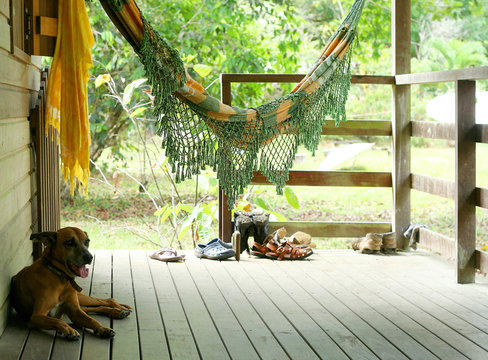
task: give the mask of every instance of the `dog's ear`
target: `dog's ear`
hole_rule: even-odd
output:
[[[57,238],[57,233],[55,232],[42,232],[40,233],[36,233],[31,235],[30,239],[34,241],[39,241],[45,244],[46,245],[52,245],[56,242]]]

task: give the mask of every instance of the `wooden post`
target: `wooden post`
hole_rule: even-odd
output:
[[[396,233],[397,246],[401,249],[408,249],[408,242],[404,239],[403,234],[410,224],[410,162],[411,156],[410,133],[410,85],[393,85],[392,137],[393,145],[393,222],[393,229]],[[391,4],[392,8],[392,36],[393,58],[393,74],[396,75],[410,73],[411,41],[410,29],[411,7],[410,0],[392,0]]]
[[[455,179],[455,186],[456,190],[455,201],[456,233],[455,231],[456,251],[456,279],[457,283],[471,283],[475,282],[475,259],[476,237],[476,139],[475,116],[475,95],[476,81],[458,80],[456,83],[456,153],[455,164],[456,168]]]
[[[219,238],[226,242],[230,242],[232,233],[232,225],[231,210],[228,205],[228,198],[221,187],[219,187]],[[223,80],[221,75],[220,79],[221,81],[221,100],[223,104],[231,105],[231,83]]]

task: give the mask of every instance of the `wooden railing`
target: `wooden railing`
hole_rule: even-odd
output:
[[[450,181],[417,174],[410,175],[412,189],[438,196],[455,200],[455,239],[450,238],[438,233],[424,229],[420,230],[420,244],[424,247],[439,253],[447,257],[455,258],[457,270],[457,281],[461,283],[474,282],[475,268],[484,273],[488,273],[488,252],[476,249],[476,206],[488,209],[488,189],[476,187],[476,143],[488,143],[488,124],[475,124],[476,80],[488,79],[488,67],[480,67],[446,71],[426,73],[397,75],[394,82],[398,85],[408,85],[447,82],[456,82],[456,113],[454,124],[422,122],[416,121],[411,121],[411,136],[426,138],[455,140],[455,181]]]
[[[289,180],[285,183],[289,186],[331,186],[354,187],[392,187],[392,172],[336,171],[313,171],[291,170]],[[270,232],[284,225],[288,232],[292,233],[299,230],[307,232],[316,237],[360,237],[369,232],[389,232],[392,228],[391,222],[355,222],[305,221],[300,222],[288,221],[286,222],[270,222]],[[392,136],[392,127],[390,121],[375,121],[353,120],[341,123],[339,127],[335,126],[334,121],[328,120],[323,127],[322,134],[335,135]],[[287,74],[222,74],[220,78],[222,101],[231,106],[231,83],[247,83],[251,82],[262,83],[284,83],[299,82],[305,75]],[[227,205],[227,199],[224,193],[220,190],[219,235],[225,240],[230,240],[232,229],[231,212]],[[394,81],[394,76],[353,76],[350,82],[358,84],[371,84],[392,85]],[[260,172],[255,172],[251,184],[262,185],[271,185]]]
[[[412,189],[455,200],[456,233],[453,239],[426,229],[420,229],[420,245],[449,257],[456,259],[456,280],[460,283],[474,282],[475,271],[479,270],[484,273],[488,273],[488,253],[476,248],[476,206],[488,208],[488,188],[476,187],[476,143],[488,143],[488,125],[475,124],[475,94],[476,80],[488,79],[488,67],[479,67],[458,70],[390,76],[353,76],[350,83],[392,85],[394,104],[393,121],[348,121],[335,128],[333,121],[326,121],[322,134],[341,135],[392,136],[393,160],[392,172],[312,171],[290,171],[290,178],[286,185],[304,186],[393,187],[393,215],[392,223],[347,222],[278,222],[270,223],[270,232],[279,227],[284,226],[292,232],[298,230],[309,232],[312,236],[331,237],[357,237],[369,232],[386,232],[394,229],[397,233],[397,239],[403,239],[401,235],[410,223],[410,190]],[[456,122],[452,124],[410,121],[409,109],[410,85],[438,82],[456,82]],[[449,181],[410,172],[410,140],[411,136],[429,138],[454,140],[456,144],[456,174],[455,181]],[[304,75],[272,74],[221,74],[222,102],[231,105],[231,83],[256,82],[299,82]],[[225,194],[221,191],[219,197],[220,204],[219,221],[219,234],[224,239],[230,239],[232,228],[232,221]],[[268,184],[263,175],[255,172],[252,184]],[[400,248],[406,249],[407,243],[400,240]]]

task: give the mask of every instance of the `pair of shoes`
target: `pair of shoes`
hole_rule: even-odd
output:
[[[178,255],[176,250],[174,248],[170,247],[165,247],[158,250],[149,256],[153,259],[166,262],[170,262],[182,260],[185,258],[185,255]]]
[[[252,254],[259,257],[265,257],[278,260],[299,260],[304,259],[308,257],[313,254],[312,249],[308,248],[300,248],[296,246],[289,241],[285,241],[281,243],[277,242],[273,239],[273,235],[269,235],[265,240],[264,244],[260,244],[254,241]]]
[[[363,238],[357,240],[352,243],[352,248],[355,250],[359,250],[360,253],[364,253],[369,254],[376,253],[380,251],[387,252],[396,252],[396,240],[394,232],[380,234],[376,233],[369,233]]]
[[[235,256],[235,252],[232,248],[232,244],[223,242],[221,239],[216,238],[205,244],[197,244],[197,245],[194,251],[196,257],[201,258],[205,258],[215,260],[223,260]]]
[[[250,213],[243,211],[236,211],[234,214],[234,232],[240,232],[240,247],[239,252],[241,253],[246,250],[249,254],[249,248],[248,239],[252,232],[255,242],[262,244],[268,235],[269,213],[257,212]]]

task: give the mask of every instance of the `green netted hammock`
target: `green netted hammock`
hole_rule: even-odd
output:
[[[347,16],[329,41],[323,52],[310,71],[291,93],[281,98],[255,108],[243,109],[226,105],[208,94],[203,87],[189,76],[179,55],[151,26],[141,13],[133,0],[100,0],[105,10],[121,33],[129,42],[141,58],[154,96],[154,111],[163,147],[178,181],[182,181],[198,173],[207,166],[211,166],[216,173],[220,184],[229,199],[229,207],[233,207],[237,198],[251,182],[253,171],[261,171],[268,180],[276,185],[277,192],[281,194],[288,177],[298,146],[303,145],[310,151],[315,152],[327,114],[338,122],[345,120],[345,104],[350,85],[350,62],[351,48],[365,0],[356,0]]]

